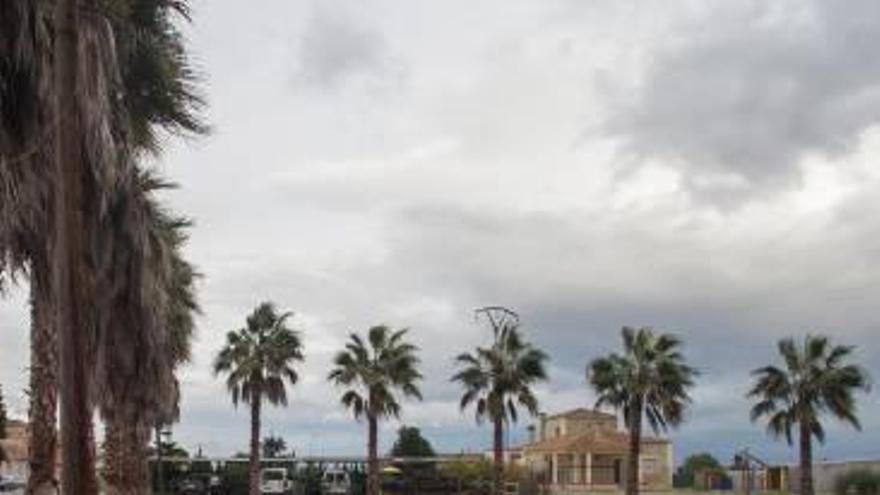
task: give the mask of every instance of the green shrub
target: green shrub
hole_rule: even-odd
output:
[[[834,491],[836,495],[880,495],[880,472],[873,471],[865,469],[859,469],[844,474],[837,477],[834,482]]]
[[[296,481],[301,487],[301,492],[305,495],[323,495],[323,486],[322,482],[326,468],[320,463],[313,463],[309,462],[296,473]]]
[[[223,471],[217,474],[221,474],[221,481],[225,489],[225,493],[229,495],[246,495],[249,490],[249,468],[248,463],[240,462],[227,462],[224,467]]]

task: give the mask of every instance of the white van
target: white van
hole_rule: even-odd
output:
[[[262,494],[284,494],[292,489],[292,481],[288,476],[287,468],[262,468],[260,476],[260,490]]]
[[[351,479],[349,473],[340,469],[329,469],[324,473],[322,482],[323,492],[327,495],[351,495]]]

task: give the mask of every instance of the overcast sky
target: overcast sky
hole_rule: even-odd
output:
[[[299,454],[362,453],[365,427],[352,421],[325,380],[331,357],[349,333],[380,323],[410,328],[424,360],[424,403],[405,404],[402,422],[419,426],[440,451],[479,450],[490,445],[490,431],[457,410],[459,391],[450,381],[453,355],[487,341],[490,333],[473,320],[474,307],[502,303],[520,312],[527,335],[552,356],[551,380],[538,391],[547,412],[594,404],[583,375],[586,361],[617,348],[621,325],[648,326],[677,333],[686,341],[686,357],[703,372],[686,422],[673,436],[677,457],[707,449],[726,461],[741,446],[771,460],[794,461],[797,454],[748,421],[748,370],[775,359],[776,339],[816,331],[858,347],[857,359],[880,378],[880,264],[880,169],[874,165],[880,154],[880,2],[780,1],[483,0],[262,1],[246,6],[240,2],[195,0],[191,45],[204,73],[213,135],[195,142],[171,142],[159,166],[182,187],[167,199],[197,222],[187,252],[205,276],[199,288],[203,309],[193,363],[183,373],[183,419],[174,432],[179,443],[217,455],[247,448],[248,409],[234,410],[222,382],[212,377],[209,366],[227,331],[240,327],[247,312],[266,298],[296,313],[295,323],[303,332],[308,357],[288,408],[267,410],[263,429],[284,436]],[[28,351],[26,299],[22,288],[0,303],[0,382],[12,411],[23,415]],[[862,434],[834,425],[817,458],[880,457],[880,402],[875,392],[859,399]],[[382,449],[389,447],[396,423],[382,429]],[[526,438],[522,422],[511,440]]]

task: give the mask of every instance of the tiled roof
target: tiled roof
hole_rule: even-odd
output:
[[[582,407],[547,416],[547,419],[566,418],[570,417],[596,419],[616,419],[616,415]]]
[[[522,446],[524,451],[529,452],[582,453],[588,452],[600,454],[624,454],[628,452],[629,440],[629,434],[622,432],[597,430],[578,435],[566,435],[547,439]],[[668,440],[656,437],[642,437],[642,444],[659,444],[668,443]]]

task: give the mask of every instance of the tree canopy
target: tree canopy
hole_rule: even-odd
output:
[[[287,450],[287,445],[285,440],[279,436],[269,435],[263,439],[262,445],[263,455],[266,458],[275,458],[282,457]]]
[[[217,356],[214,363],[214,371],[216,375],[227,374],[227,385],[235,405],[242,401],[250,404],[252,400],[258,400],[264,397],[272,404],[287,405],[287,398],[285,381],[293,385],[298,382],[298,374],[293,365],[304,360],[300,333],[287,325],[288,320],[293,314],[289,312],[279,313],[274,304],[270,302],[263,302],[247,317],[246,326],[236,331],[227,332],[226,343]]]
[[[857,415],[855,392],[869,390],[869,379],[866,371],[861,367],[849,361],[854,350],[852,346],[833,345],[827,337],[807,335],[800,344],[791,338],[781,339],[776,346],[785,366],[781,367],[770,365],[752,371],[755,381],[747,396],[755,401],[751,413],[752,422],[766,417],[768,433],[776,437],[784,437],[790,445],[793,441],[793,427],[800,424],[821,443],[825,438],[825,431],[820,419],[823,414],[828,413],[857,429],[861,428]]]
[[[531,387],[547,378],[545,366],[549,356],[522,337],[518,317],[512,311],[502,308],[483,308],[493,330],[494,340],[490,347],[477,347],[474,352],[463,353],[456,357],[457,373],[452,377],[452,381],[460,383],[464,390],[459,404],[462,411],[474,403],[477,423],[487,418],[494,422],[515,423],[518,417],[518,406],[522,406],[534,416],[539,412],[538,401]]]
[[[395,457],[433,457],[435,452],[429,440],[423,437],[419,428],[403,425],[398,430],[398,437],[395,441],[391,450],[391,455]]]
[[[674,477],[674,483],[676,487],[687,487],[689,488],[694,486],[694,477],[696,472],[707,470],[719,470],[723,469],[721,464],[712,454],[705,452],[701,452],[688,456],[677,470]]]

